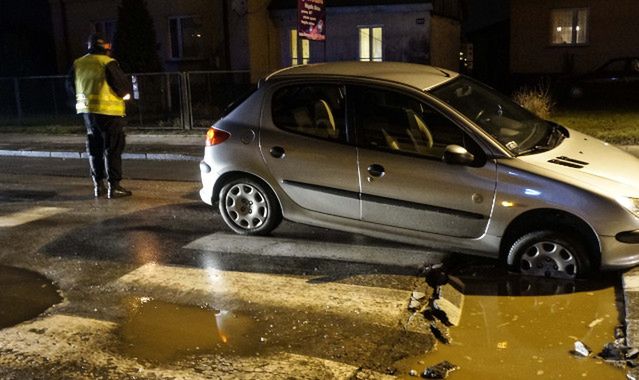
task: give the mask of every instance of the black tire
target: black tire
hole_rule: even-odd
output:
[[[281,208],[277,199],[271,190],[260,182],[251,178],[245,177],[231,180],[222,187],[219,194],[219,211],[227,225],[236,233],[244,235],[264,235],[268,234],[280,224],[282,220]]]
[[[544,230],[527,233],[514,242],[508,253],[508,262],[511,270],[527,275],[567,279],[582,278],[590,275],[591,267],[588,251],[583,243],[571,233]]]

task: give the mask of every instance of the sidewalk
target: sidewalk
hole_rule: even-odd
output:
[[[200,134],[189,135],[175,134],[137,134],[133,133],[127,134],[127,144],[122,159],[177,160],[197,161],[202,160],[206,130]],[[72,158],[86,158],[86,136],[78,134],[56,134],[52,135],[32,133],[0,133],[0,156],[39,157]],[[635,156],[639,157],[639,145],[618,146]]]
[[[202,159],[204,147],[204,140],[205,130],[199,135],[159,134],[127,134],[127,143],[122,159],[172,160],[179,160],[198,161]],[[0,135],[0,156],[37,157],[72,158],[86,158],[86,135],[55,135],[33,134],[8,133]]]

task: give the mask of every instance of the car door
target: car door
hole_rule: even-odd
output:
[[[362,206],[362,220],[373,223],[455,237],[476,238],[484,233],[491,214],[496,189],[496,163],[487,160],[479,145],[466,133],[441,112],[415,97],[396,91],[361,86],[349,89],[349,101],[353,98],[358,151]],[[475,160],[469,165],[456,165],[443,162],[442,157],[447,147],[454,144],[463,147],[475,155]]]
[[[260,132],[260,145],[266,164],[283,191],[298,205],[306,209],[332,215],[356,219],[360,217],[358,178],[356,160],[356,148],[352,145],[348,145],[349,140],[345,120],[345,98],[344,87],[338,84],[316,83],[297,83],[279,86],[272,91],[265,104]]]

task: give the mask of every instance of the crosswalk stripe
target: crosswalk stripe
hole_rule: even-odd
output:
[[[310,283],[308,278],[293,277],[258,273],[224,271],[216,270],[213,255],[204,260],[202,269],[160,265],[153,263],[146,264],[112,282],[109,286],[116,291],[133,292],[154,298],[175,300],[179,298],[180,303],[195,304],[208,304],[220,309],[233,310],[243,305],[255,304],[270,307],[284,307],[296,310],[304,310],[341,315],[356,315],[360,318],[370,320],[385,326],[395,326],[405,319],[407,304],[412,291],[329,282],[325,283]]]
[[[43,219],[69,210],[65,208],[49,207],[36,207],[6,215],[0,217],[0,227],[13,227],[17,226],[41,219]]]
[[[194,241],[184,247],[188,249],[221,253],[227,253],[248,254],[264,256],[277,256],[315,258],[407,267],[418,267],[425,264],[433,264],[441,262],[445,254],[417,248],[397,248],[385,246],[377,246],[320,242],[315,242],[297,239],[269,237],[249,237],[217,232]]]
[[[10,374],[12,369],[21,370],[24,366],[33,367],[56,364],[62,366],[68,363],[81,362],[99,368],[108,365],[112,370],[117,368],[118,373],[141,373],[141,366],[136,358],[119,355],[103,348],[112,346],[113,336],[117,335],[118,324],[91,318],[60,314],[49,316],[20,324],[11,328],[0,330],[0,347],[11,347],[0,358],[0,367]],[[232,374],[239,378],[254,378],[255,368],[259,368],[265,378],[270,374],[279,378],[291,373],[291,368],[295,371],[322,371],[332,379],[340,380],[352,379],[358,371],[358,367],[348,364],[312,356],[286,352],[277,352],[269,355],[240,357],[233,357]],[[185,379],[203,379],[212,377],[197,373],[191,369],[159,363],[152,367],[145,367],[141,377],[155,377]],[[210,366],[210,374],[216,377],[229,377],[229,368]],[[374,379],[387,380],[395,378],[373,371]],[[68,373],[69,377],[74,377],[72,368]]]

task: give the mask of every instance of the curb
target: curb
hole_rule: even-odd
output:
[[[25,157],[48,158],[59,158],[82,159],[88,158],[87,152],[44,151],[11,150],[0,150],[0,156],[7,157]],[[178,161],[200,161],[202,158],[194,156],[181,154],[157,153],[122,153],[122,159],[129,160],[155,160]]]
[[[636,267],[625,272],[622,276],[623,295],[626,333],[626,345],[629,347],[639,347],[639,267]],[[628,373],[628,379],[639,378],[639,368],[631,368]]]
[[[627,345],[631,347],[637,347],[639,344],[639,267],[626,271],[622,276],[622,282],[625,312],[626,336]]]

